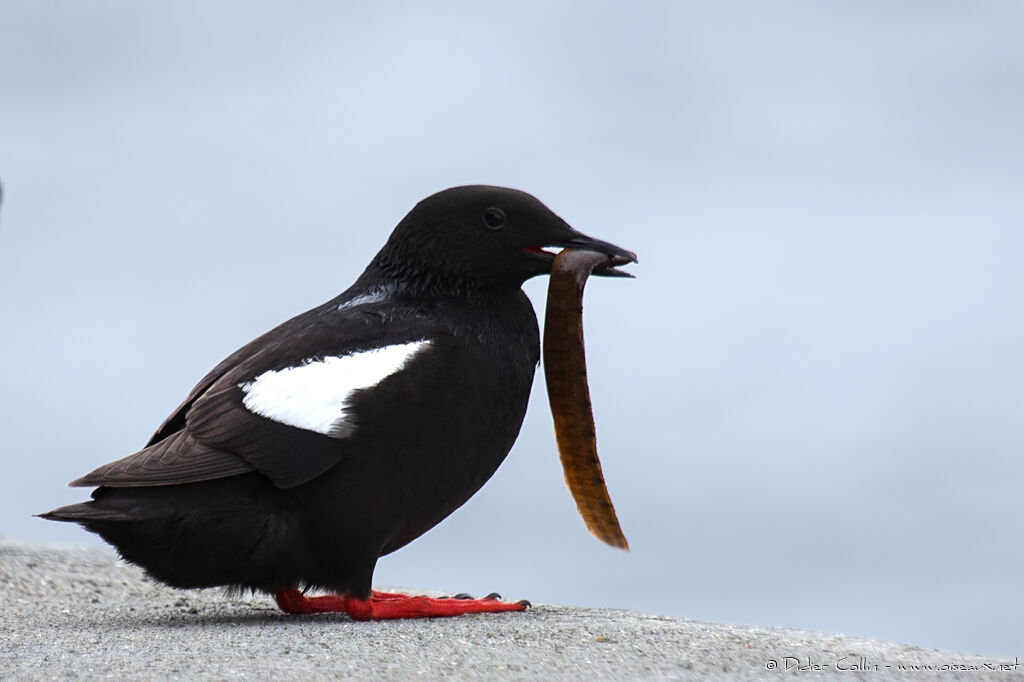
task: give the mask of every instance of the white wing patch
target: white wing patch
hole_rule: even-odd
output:
[[[387,377],[399,371],[416,355],[431,344],[430,340],[420,340],[408,343],[392,345],[342,356],[331,356],[282,369],[263,372],[252,381],[238,384],[244,394],[243,404],[249,411],[280,423],[338,438],[349,437],[354,427],[346,411],[348,399],[354,391],[375,386]]]

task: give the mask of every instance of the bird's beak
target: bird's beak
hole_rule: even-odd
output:
[[[552,245],[567,248],[601,253],[609,257],[608,262],[597,267],[591,274],[598,276],[622,277],[633,278],[632,274],[616,269],[620,265],[639,262],[635,253],[605,241],[599,240],[577,232],[574,236]]]

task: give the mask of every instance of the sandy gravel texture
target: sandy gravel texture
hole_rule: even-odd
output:
[[[444,619],[359,623],[340,615],[288,616],[278,611],[267,596],[226,597],[220,590],[178,591],[152,582],[138,569],[117,560],[113,552],[94,549],[40,547],[0,541],[0,680],[82,679],[486,679],[605,680],[670,679],[686,680],[807,678],[836,677],[843,679],[1024,679],[1024,661],[987,659],[872,640],[784,629],[696,622],[624,611],[540,605],[522,614],[478,615]],[[929,674],[899,670],[900,666],[933,666]]]

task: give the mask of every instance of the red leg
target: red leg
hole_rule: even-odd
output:
[[[312,597],[305,596],[300,590],[278,590],[275,594],[275,599],[280,609],[288,614],[301,614],[331,612],[345,612],[345,598],[334,595],[328,595]]]
[[[495,599],[467,599],[435,598],[404,595],[397,593],[372,593],[370,599],[363,600],[333,595],[307,597],[297,590],[278,590],[275,595],[278,606],[287,613],[345,612],[355,620],[365,620],[440,617],[454,616],[471,613],[491,613],[517,611],[524,611],[530,604],[525,601],[510,603],[502,602]]]

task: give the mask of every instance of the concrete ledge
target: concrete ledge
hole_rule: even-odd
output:
[[[140,571],[117,560],[112,552],[93,549],[39,547],[0,542],[0,678],[11,679],[328,679],[480,678],[485,679],[775,679],[792,675],[837,676],[846,679],[922,679],[922,673],[901,670],[901,666],[933,667],[928,679],[1024,679],[1024,662],[988,659],[864,639],[784,629],[704,623],[621,611],[538,605],[524,614],[484,615],[435,620],[355,623],[342,616],[285,616],[265,596],[225,597],[220,590],[176,591],[147,580]]]

